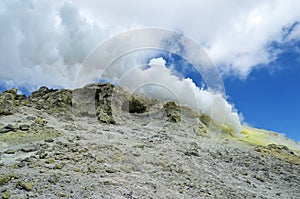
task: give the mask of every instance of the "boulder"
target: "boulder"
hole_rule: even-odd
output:
[[[48,89],[47,87],[43,86],[44,87],[40,87],[38,91],[32,92],[32,94],[28,99],[30,106],[31,106],[39,110],[47,110],[50,114],[59,115],[70,115],[71,113],[72,99],[72,92],[71,90],[63,89],[59,90],[55,89]]]
[[[113,85],[108,83],[105,84],[95,83],[93,84],[89,84],[81,88],[74,90],[72,96],[72,109],[75,116],[83,116],[96,117],[100,122],[107,123],[115,124],[116,123],[113,117],[112,106],[119,104],[119,100],[120,96],[112,96],[119,92],[114,89],[117,88]]]
[[[172,102],[168,102],[163,106],[165,111],[168,118],[169,123],[170,122],[172,122],[176,123],[181,121],[181,107],[177,105],[176,104],[175,102],[171,101]]]
[[[13,126],[10,124],[6,125],[6,126],[1,128],[0,131],[0,133],[6,133],[14,130]]]
[[[57,89],[49,89],[45,86],[41,86],[37,91],[32,92],[30,98],[40,98],[45,96],[46,94],[57,91]]]
[[[148,106],[148,105],[145,99],[139,96],[132,96],[129,101],[129,113],[142,113],[146,111]]]
[[[83,88],[75,89],[72,94],[72,107],[73,113],[77,116],[86,116],[95,117],[96,115],[96,109],[97,87],[85,87]]]
[[[15,102],[17,94],[17,89],[14,88],[14,89],[7,90],[0,94],[0,116],[3,115],[12,115],[15,111],[16,102]]]

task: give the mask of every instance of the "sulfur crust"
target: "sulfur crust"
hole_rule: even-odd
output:
[[[245,141],[252,144],[263,146],[267,146],[271,144],[281,145],[286,146],[291,150],[293,150],[295,153],[300,154],[300,151],[299,144],[287,138],[283,135],[272,131],[268,131],[266,130],[253,128],[247,127],[244,126],[242,131],[241,134],[245,135],[241,140]]]

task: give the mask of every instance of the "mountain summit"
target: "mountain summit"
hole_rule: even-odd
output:
[[[245,137],[234,137],[230,128],[216,125],[211,118],[186,106],[182,106],[171,101],[164,102],[141,95],[130,94],[126,89],[109,84],[89,84],[82,88],[71,90],[42,87],[32,93],[29,97],[17,94],[17,89],[7,90],[0,94],[0,190],[3,198],[169,198],[300,198],[300,160],[299,145],[277,133],[248,127],[244,127],[241,133]]]

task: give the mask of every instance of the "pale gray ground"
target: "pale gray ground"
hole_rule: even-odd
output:
[[[31,106],[21,106],[14,113],[0,116],[0,128],[11,124],[14,130],[0,133],[0,188],[1,198],[113,198],[246,198],[300,198],[300,164],[299,157],[287,149],[279,146],[262,147],[251,145],[233,138],[223,133],[219,136],[208,134],[203,129],[203,123],[193,114],[183,112],[181,122],[174,122],[168,121],[164,112],[159,112],[150,117],[145,113],[133,113],[126,119],[119,119],[118,124],[109,124],[101,123],[96,117],[82,116],[71,117],[63,115],[48,114],[43,108],[39,110]],[[28,128],[23,124],[28,124]]]

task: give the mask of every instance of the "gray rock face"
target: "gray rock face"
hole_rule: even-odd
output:
[[[17,107],[21,105],[24,105],[26,101],[26,96],[17,94],[17,89],[10,89],[12,90],[7,90],[1,93],[0,94],[0,116],[3,115],[11,115],[15,112]]]
[[[104,123],[109,123],[114,124],[115,122],[112,112],[113,99],[119,98],[113,95],[117,93],[117,88],[111,84],[89,84],[84,87],[79,89],[75,89],[73,92],[73,99],[72,103],[73,109],[73,113],[76,115],[95,117],[100,121]]]
[[[152,106],[154,101],[145,97],[141,97],[134,95],[131,96],[127,91],[119,87],[115,87],[114,85],[110,84],[91,84],[79,89],[75,89],[73,92],[73,100],[72,104],[73,108],[73,113],[84,116],[97,117],[99,121],[104,123],[111,124],[116,124],[117,120],[121,120],[122,114],[127,113],[145,113]]]
[[[32,96],[29,96],[28,101],[29,105],[39,110],[46,110],[50,113],[56,115],[68,115],[71,113],[72,97],[72,92],[73,91],[64,89],[60,90],[54,89],[49,89],[46,87],[41,87],[38,91],[32,92]]]
[[[121,88],[108,83],[106,84],[95,83],[87,85],[85,87],[73,90],[61,89],[63,90],[53,89],[49,89],[44,86],[40,87],[37,91],[32,92],[31,96],[26,99],[26,96],[16,94],[18,90],[14,89],[6,91],[0,94],[0,111],[0,115],[9,115],[14,113],[19,107],[24,106],[33,107],[38,110],[46,110],[49,114],[57,116],[86,116],[98,118],[100,122],[111,124],[116,124],[118,120],[122,120],[122,113],[146,113],[152,105],[156,103],[155,100],[133,95]]]
[[[114,99],[114,91],[115,87],[111,84],[106,84],[102,85],[97,85],[95,100],[96,112],[97,117],[99,121],[106,123],[115,124],[116,122],[114,118],[113,117],[112,108],[113,104],[112,103],[117,99],[116,95]]]

